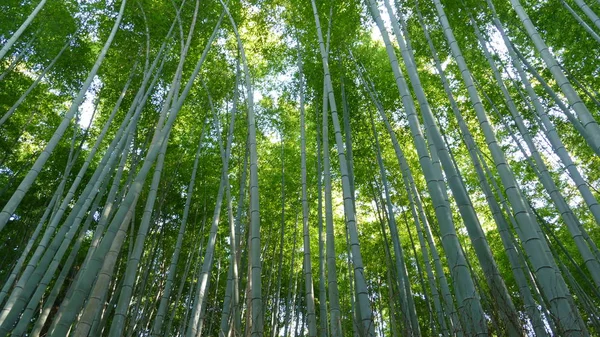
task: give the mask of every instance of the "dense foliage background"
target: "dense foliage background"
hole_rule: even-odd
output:
[[[258,1],[128,0],[27,1],[5,0],[0,3],[0,206],[0,335],[146,336],[150,335],[255,336],[545,335],[580,336],[600,334],[600,153],[600,58],[600,2],[596,0],[493,1],[453,0],[366,1]]]

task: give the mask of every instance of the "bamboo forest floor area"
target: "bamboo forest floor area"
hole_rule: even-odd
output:
[[[1,0],[0,15],[0,337],[101,337],[216,336],[220,337],[581,336],[600,336],[600,0],[63,0]]]

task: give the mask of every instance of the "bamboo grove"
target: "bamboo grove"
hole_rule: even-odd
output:
[[[0,336],[266,336],[587,336],[600,334],[600,93],[600,0],[352,0],[346,1],[230,0],[2,0],[0,12]]]

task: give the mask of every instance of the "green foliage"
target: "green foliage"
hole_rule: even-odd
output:
[[[164,103],[168,114],[178,114],[170,135],[149,234],[146,238],[127,319],[127,334],[149,335],[181,224],[196,148],[200,140],[200,163],[164,329],[164,335],[185,332],[214,212],[223,165],[217,137],[225,140],[234,104],[237,111],[228,173],[234,219],[240,206],[241,255],[239,269],[242,313],[247,314],[250,204],[247,181],[241,181],[247,149],[248,109],[243,70],[237,74],[240,55],[234,32],[226,16],[204,64],[179,112],[166,99],[175,82],[180,87],[173,100],[178,100],[223,10],[220,2],[199,1],[198,17],[185,60],[180,57],[192,24],[196,1],[128,1],[124,19],[77,120],[73,120],[35,182],[0,235],[0,279],[5,283],[60,183],[65,178],[64,197],[130,78],[130,83],[108,132],[59,224],[65,221],[99,164],[135,99],[147,71],[164,45],[164,62],[153,88],[137,122],[115,201],[117,210],[148,155]],[[324,34],[328,32],[331,78],[341,120],[343,105],[347,106],[351,132],[342,125],[342,135],[352,132],[353,170],[360,248],[378,335],[402,335],[405,313],[401,313],[396,268],[371,124],[374,118],[390,189],[409,281],[422,335],[440,334],[432,293],[441,291],[440,275],[432,269],[437,289],[430,289],[424,251],[432,265],[432,248],[441,254],[441,265],[454,293],[433,203],[383,42],[376,36],[370,13],[361,1],[316,1]],[[303,64],[306,100],[306,141],[310,247],[315,295],[319,292],[318,182],[322,179],[317,169],[317,140],[322,130],[323,68],[311,4],[285,0],[230,2],[229,7],[243,41],[255,94],[262,250],[261,255],[265,334],[306,323],[302,257],[301,164],[298,56]],[[96,59],[113,26],[121,1],[49,1],[0,64],[0,116],[7,112],[67,43],[64,54],[0,129],[0,204],[4,206],[54,133]],[[581,313],[590,333],[599,333],[599,288],[572,235],[528,159],[529,151],[522,153],[518,145],[525,146],[471,25],[471,15],[480,27],[505,84],[555,182],[591,243],[600,243],[599,225],[550,144],[515,69],[484,1],[442,1],[451,26],[471,72],[491,124],[518,184],[540,223],[541,239],[548,239],[555,260],[573,296],[574,310]],[[531,320],[518,282],[451,107],[415,11],[416,1],[397,1],[396,10],[404,16],[421,84],[480,222],[499,271],[520,316],[520,323],[530,332]],[[598,45],[557,0],[521,2],[596,121],[600,118]],[[499,185],[493,196],[500,200],[507,196],[458,69],[440,25],[433,2],[418,1],[426,28],[437,51],[454,97],[483,159],[493,172],[486,179]],[[336,261],[344,335],[350,335],[357,326],[353,320],[356,293],[343,206],[341,177],[332,124],[329,118],[331,164]],[[537,95],[595,198],[600,197],[600,160],[537,80],[532,80]],[[226,197],[221,208],[203,335],[217,336],[228,282],[227,278],[231,257],[229,216]],[[411,206],[415,196],[409,193],[390,138],[357,68],[368,76],[404,152],[433,234],[434,248],[420,246]],[[448,200],[458,236],[483,303],[491,334],[505,334],[498,309],[463,223],[452,192]],[[561,90],[543,63],[508,1],[493,1],[510,40],[557,93]],[[146,179],[136,204],[130,231],[120,251],[105,303],[117,301],[129,253],[135,242],[151,181]],[[92,221],[54,305],[63,303],[78,271],[84,269],[94,233],[108,201],[103,194],[99,208],[83,212]],[[38,3],[34,1],[5,0],[0,5],[0,43],[5,43]],[[114,314],[107,305],[99,317],[106,336]],[[519,250],[522,266],[529,272],[532,257]],[[511,223],[510,232],[520,250],[519,227]],[[508,201],[502,214],[510,223],[512,206]],[[320,320],[320,304],[316,295],[317,326],[328,325]],[[184,62],[181,80],[175,77],[180,60]],[[90,128],[83,122],[96,110]],[[112,170],[106,183],[109,189],[115,174]],[[41,235],[34,240],[34,251],[42,242]],[[585,14],[571,1],[567,1],[584,18]],[[529,284],[537,301],[537,284]],[[250,323],[248,316],[241,316],[242,325]],[[49,294],[59,272],[45,291]],[[217,130],[213,118],[213,110],[220,125]],[[600,5],[588,4],[598,14]],[[551,307],[540,298],[539,307]],[[40,316],[37,310],[29,329]],[[53,310],[46,324],[57,317]],[[42,223],[42,234],[47,228],[48,220]],[[591,245],[596,261],[599,252]],[[286,311],[294,316],[285,322]],[[341,102],[343,82],[345,102]]]

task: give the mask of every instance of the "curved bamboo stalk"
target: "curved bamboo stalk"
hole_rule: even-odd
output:
[[[10,38],[8,39],[0,50],[0,60],[2,60],[6,54],[27,28],[35,18],[37,15],[43,8],[47,1],[48,0],[41,0],[39,4],[35,8],[32,12]]]

